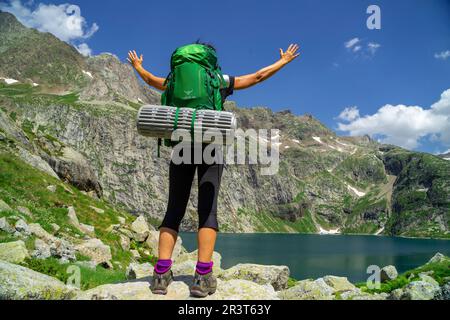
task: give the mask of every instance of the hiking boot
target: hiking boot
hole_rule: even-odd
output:
[[[167,289],[173,280],[173,274],[171,270],[170,270],[163,274],[159,274],[154,271],[152,280],[151,285],[151,290],[153,294],[166,295],[167,293]]]
[[[202,298],[215,293],[216,292],[217,284],[217,280],[213,273],[211,272],[205,275],[201,275],[196,272],[195,275],[193,283],[190,288],[190,290],[191,296],[196,297]]]

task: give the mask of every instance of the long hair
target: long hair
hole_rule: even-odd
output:
[[[199,38],[194,44],[198,44],[206,46],[210,48],[215,51],[217,51],[213,44],[201,41]]]

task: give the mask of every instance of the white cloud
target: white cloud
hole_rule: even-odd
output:
[[[370,42],[366,44],[364,40],[360,39],[356,37],[349,40],[344,43],[345,48],[350,52],[354,53],[353,54],[369,58],[374,56],[375,55],[377,51],[381,46],[380,44],[374,42]]]
[[[356,119],[360,116],[358,108],[355,106],[351,107],[348,107],[343,110],[337,118],[345,121],[352,121]]]
[[[450,50],[445,50],[447,51],[443,51],[439,53],[437,53],[433,56],[437,59],[445,60],[450,57]]]
[[[424,108],[420,106],[390,105],[388,104],[382,107],[374,114],[361,117],[356,117],[351,121],[351,117],[356,114],[355,110],[351,113],[347,107],[338,117],[348,123],[338,123],[338,130],[347,132],[352,136],[359,136],[368,134],[374,137],[379,137],[379,142],[394,144],[410,149],[416,149],[420,144],[420,139],[426,139],[430,142],[437,142],[442,143],[445,147],[450,147],[450,88],[442,93],[440,100],[432,105],[428,108]]]
[[[99,29],[98,25],[94,22],[90,27],[81,13],[80,6],[69,4],[64,4],[58,5],[41,3],[34,7],[32,0],[24,3],[20,0],[10,0],[9,3],[0,3],[0,10],[14,14],[20,22],[29,27],[34,28],[40,31],[51,33],[60,39],[74,45],[89,38]],[[85,43],[80,45],[86,51],[89,47]]]
[[[357,51],[361,50],[362,46],[356,45],[358,46],[354,46],[353,48],[353,52],[357,52]]]
[[[92,51],[86,43],[82,43],[81,45],[75,46],[78,51],[84,56],[90,56],[92,55]]]
[[[347,49],[351,49],[354,46],[360,42],[360,39],[356,37],[356,38],[351,39],[344,44]]]
[[[376,51],[382,46],[380,44],[372,42],[369,42],[367,46],[367,48],[369,52],[371,55],[375,55]]]

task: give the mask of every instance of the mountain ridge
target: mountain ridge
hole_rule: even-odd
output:
[[[240,108],[233,102],[226,102],[226,109],[236,113],[240,128],[267,129],[276,128],[281,130],[280,143],[281,160],[279,175],[266,177],[260,174],[261,165],[229,166],[225,173],[219,203],[219,218],[223,231],[236,232],[300,232],[323,233],[359,233],[448,238],[450,178],[445,172],[450,163],[435,156],[380,144],[368,137],[341,137],[310,115],[295,115],[289,111],[274,112],[264,107]],[[49,164],[56,175],[96,197],[100,196],[115,205],[137,215],[144,214],[157,224],[162,219],[167,199],[167,166],[170,150],[163,148],[161,160],[156,157],[156,140],[137,136],[135,125],[136,110],[143,104],[159,104],[160,93],[145,86],[138,80],[131,66],[121,63],[116,57],[107,54],[86,58],[68,48],[68,44],[41,33],[33,33],[31,39],[41,44],[25,55],[0,58],[0,77],[17,79],[20,83],[0,85],[0,133],[8,143],[2,147],[2,152],[18,154],[29,162],[33,159]],[[194,185],[182,230],[196,230],[196,193]],[[5,52],[18,52],[24,43],[10,35],[25,32],[20,28],[11,28],[11,32],[2,30],[0,39],[11,39]],[[46,54],[66,67],[64,72],[55,78],[48,69],[48,61],[35,58]],[[14,78],[16,65],[26,58],[28,62],[20,68],[21,77]],[[11,15],[0,13],[0,25],[11,19]]]

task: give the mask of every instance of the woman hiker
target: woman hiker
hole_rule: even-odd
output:
[[[171,257],[177,238],[180,224],[185,213],[190,194],[192,182],[196,171],[198,176],[198,214],[199,218],[198,241],[198,259],[193,283],[190,288],[191,295],[197,297],[205,297],[216,292],[217,282],[212,270],[213,266],[212,257],[219,228],[217,218],[217,201],[223,169],[223,161],[217,161],[212,164],[207,164],[202,160],[201,164],[189,163],[174,164],[172,155],[169,172],[169,196],[167,210],[160,228],[158,260],[155,266],[151,289],[154,294],[167,294],[167,288],[173,280],[173,275],[171,270],[172,262]],[[221,76],[220,88],[221,106],[229,95],[232,95],[234,90],[246,89],[266,80],[276,73],[299,56],[297,44],[291,44],[286,51],[280,50],[280,60],[252,74],[236,77],[225,75]],[[164,92],[163,97],[169,90],[169,82],[164,78],[158,77],[143,68],[143,55],[138,56],[135,51],[130,51],[127,59],[144,81],[149,85]],[[196,53],[210,53],[209,57],[216,57],[216,50],[212,45],[196,42],[187,49],[196,52],[195,57],[202,56]],[[167,105],[177,106],[176,104],[165,101]],[[197,61],[199,65],[206,65],[201,61]],[[172,55],[172,69],[174,59]],[[217,60],[211,60],[216,62],[218,68]],[[169,80],[173,80],[169,75]]]

